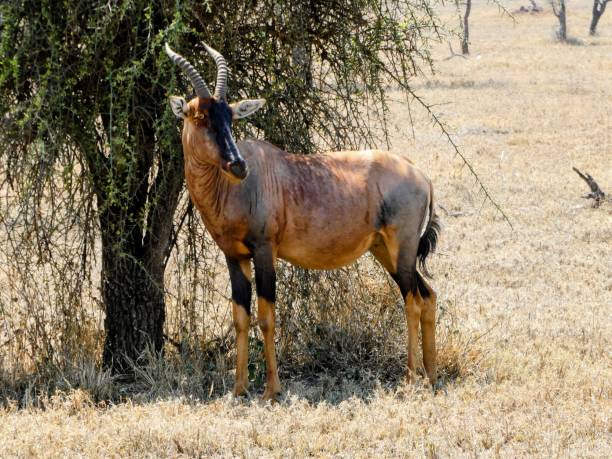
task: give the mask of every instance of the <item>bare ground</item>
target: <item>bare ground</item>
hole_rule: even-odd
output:
[[[181,397],[143,403],[96,404],[88,394],[79,390],[49,398],[43,408],[18,409],[10,406],[0,411],[0,456],[167,456],[290,457],[315,456],[366,457],[560,456],[609,457],[612,453],[612,313],[612,203],[595,209],[580,196],[588,190],[570,167],[575,166],[592,174],[604,189],[612,194],[612,17],[603,16],[598,37],[587,37],[590,4],[569,4],[569,33],[579,40],[580,45],[563,45],[552,42],[555,19],[550,12],[519,16],[516,24],[498,15],[494,7],[478,3],[472,18],[472,54],[469,59],[455,58],[439,63],[437,75],[417,81],[417,90],[443,118],[496,201],[510,217],[513,229],[483,197],[469,172],[451,152],[443,136],[427,124],[427,116],[415,109],[413,138],[405,103],[395,95],[392,150],[406,153],[432,177],[445,225],[441,245],[432,263],[440,310],[453,312],[454,329],[466,345],[452,347],[452,336],[446,335],[442,358],[463,362],[469,369],[445,383],[435,395],[422,386],[359,384],[330,375],[314,383],[291,381],[280,404],[264,405],[255,397],[238,401],[228,395],[207,402]],[[439,59],[448,56],[445,43],[434,53]]]

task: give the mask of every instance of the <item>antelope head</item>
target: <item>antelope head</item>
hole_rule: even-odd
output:
[[[175,115],[184,120],[183,131],[183,148],[195,156],[198,161],[219,167],[224,173],[234,181],[242,181],[248,175],[248,167],[233,138],[231,130],[233,119],[244,118],[251,115],[264,105],[266,99],[247,99],[229,105],[226,97],[228,69],[226,61],[220,53],[204,44],[206,51],[215,60],[217,67],[217,76],[214,94],[212,96],[202,77],[189,61],[175,52],[166,44],[165,51],[173,62],[180,67],[190,80],[196,93],[196,97],[188,102],[182,97],[174,96],[170,97],[170,104]]]

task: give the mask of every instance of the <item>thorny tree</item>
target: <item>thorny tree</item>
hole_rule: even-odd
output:
[[[68,331],[80,328],[96,296],[88,286],[97,281],[97,269],[101,265],[101,302],[106,314],[103,363],[123,372],[150,344],[157,352],[162,351],[165,303],[164,276],[167,260],[188,208],[173,218],[184,188],[179,134],[166,100],[167,94],[190,92],[161,48],[165,40],[190,56],[210,81],[215,71],[202,46],[203,40],[224,53],[232,70],[230,87],[235,98],[248,94],[268,99],[267,109],[249,125],[238,126],[237,138],[250,131],[291,151],[313,152],[318,148],[346,148],[369,145],[386,138],[384,89],[390,81],[409,91],[408,79],[430,65],[428,40],[438,34],[429,1],[379,0],[337,0],[330,2],[296,2],[284,0],[152,1],[137,0],[99,1],[8,0],[0,5],[0,111],[3,120],[0,135],[0,174],[2,197],[0,256],[4,275],[11,276],[13,288],[0,296],[0,314],[10,301],[21,304],[28,315],[49,309],[62,328],[56,342],[44,339],[33,361],[59,360],[77,352],[80,340]],[[37,340],[48,324],[35,323]],[[43,274],[44,282],[32,275],[34,269]]]

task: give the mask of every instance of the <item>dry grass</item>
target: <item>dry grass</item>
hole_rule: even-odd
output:
[[[475,192],[474,181],[437,132],[428,128],[425,116],[415,113],[415,138],[411,136],[409,116],[400,97],[393,106],[397,130],[392,149],[406,152],[434,179],[438,203],[448,211],[440,250],[432,263],[441,314],[440,330],[442,385],[436,396],[422,386],[405,386],[398,378],[403,341],[378,339],[381,333],[368,327],[388,327],[393,337],[404,326],[398,308],[384,309],[384,321],[370,326],[366,310],[326,326],[324,315],[303,318],[318,323],[318,342],[335,344],[316,348],[315,341],[278,331],[284,365],[302,372],[285,376],[286,396],[274,406],[260,404],[256,397],[238,401],[225,394],[232,377],[218,369],[231,366],[222,353],[194,358],[190,367],[171,355],[164,361],[152,359],[133,387],[123,387],[91,365],[81,363],[54,385],[55,395],[40,393],[36,403],[8,401],[0,412],[0,456],[239,456],[256,457],[317,456],[372,457],[555,456],[610,457],[612,445],[612,356],[612,224],[612,204],[595,209],[579,196],[587,190],[570,166],[590,172],[607,192],[612,192],[612,17],[603,16],[596,39],[586,36],[590,4],[569,4],[569,33],[582,42],[582,46],[566,46],[552,42],[555,19],[549,12],[518,17],[515,25],[478,1],[472,19],[472,57],[443,61],[436,76],[419,82],[419,92],[440,111],[492,193],[511,217],[515,231]],[[330,367],[314,368],[314,363],[335,351],[334,362],[348,354],[337,373]],[[385,301],[388,286],[369,287],[372,301]],[[351,374],[356,358],[375,368],[372,373]],[[20,392],[35,400],[36,383]],[[300,362],[290,361],[297,345],[302,349]],[[437,57],[447,57],[447,45],[441,45]],[[281,316],[281,324],[291,327],[290,319]]]

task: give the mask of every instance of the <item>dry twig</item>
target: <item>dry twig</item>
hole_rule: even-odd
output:
[[[447,57],[441,60],[445,61],[449,60],[455,57],[460,57],[466,59],[467,59],[467,56],[455,52],[452,47],[451,43],[450,42],[448,43],[450,52],[450,56]]]
[[[597,183],[590,174],[585,172],[584,174],[575,167],[571,168],[590,186],[591,192],[583,196],[583,198],[588,199],[595,199],[594,207],[599,207],[602,201],[606,200],[605,193],[601,189]]]

